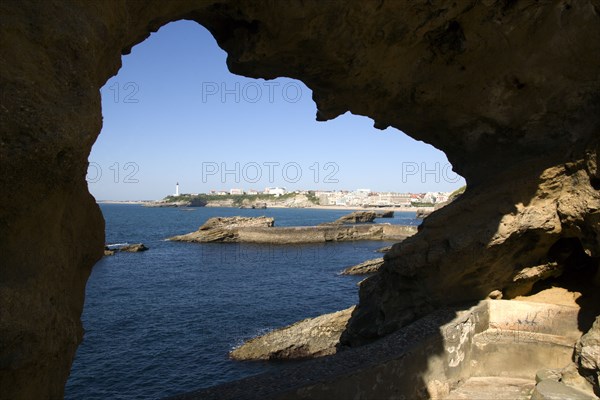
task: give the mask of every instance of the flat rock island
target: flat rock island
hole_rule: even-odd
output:
[[[368,223],[370,224],[351,225],[339,224],[312,226],[274,227],[274,218],[264,217],[237,217],[217,217],[208,219],[197,231],[168,238],[168,240],[176,241],[206,243],[211,242],[244,242],[251,243],[284,244],[318,243],[327,242],[363,240],[392,240],[399,241],[411,236],[417,232],[417,227],[400,225]]]

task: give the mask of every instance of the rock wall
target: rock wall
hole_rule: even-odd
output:
[[[184,18],[197,21],[211,31],[228,56],[227,65],[232,72],[252,77],[273,78],[281,75],[300,79],[312,89],[319,120],[331,119],[348,111],[373,118],[376,128],[395,127],[444,151],[468,184],[468,191],[457,201],[430,216],[419,233],[392,250],[381,273],[362,286],[360,301],[345,336],[347,344],[362,343],[395,329],[441,304],[484,297],[490,289],[503,289],[520,269],[568,254],[575,240],[588,257],[599,257],[598,141],[600,134],[600,41],[600,6],[597,0],[539,2],[494,0],[437,3],[389,1],[356,2],[315,0],[300,2],[200,0],[130,2],[122,0],[96,2],[9,0],[0,3],[2,15],[0,57],[0,133],[1,186],[0,211],[0,311],[0,385],[5,398],[60,398],[76,347],[83,335],[80,321],[85,283],[92,265],[103,255],[103,220],[85,185],[87,157],[101,127],[99,88],[120,69],[121,56],[165,23]]]
[[[468,190],[460,199],[428,216],[417,234],[396,245],[387,253],[379,274],[369,278],[361,285],[360,303],[342,339],[348,345],[362,344],[388,333],[443,305],[466,303],[474,299],[484,298],[494,291],[501,291],[506,298],[528,293],[535,280],[526,282],[520,288],[514,285],[524,269],[547,263],[558,263],[564,268],[576,269],[595,264],[597,269],[600,246],[600,193],[591,184],[593,170],[586,169],[584,160],[570,164],[548,168],[538,178],[516,173],[503,185],[492,185]]]

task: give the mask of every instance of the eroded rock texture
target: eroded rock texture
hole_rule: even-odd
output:
[[[312,358],[335,354],[340,337],[346,326],[353,310],[354,306],[347,309],[306,319],[285,327],[277,329],[249,340],[230,352],[230,357],[237,360],[267,360]]]
[[[583,161],[549,168],[536,178],[515,174],[507,185],[489,185],[468,190],[460,199],[429,216],[424,222],[419,233],[394,246],[385,256],[385,262],[378,274],[366,280],[361,286],[360,304],[343,338],[346,344],[360,344],[395,330],[444,304],[456,304],[484,297],[496,290],[503,291],[503,299],[527,293],[532,288],[533,278],[542,279],[559,273],[561,269],[584,270],[597,267],[600,247],[599,223],[600,193],[591,185],[592,171],[587,170]],[[521,278],[538,269],[546,272],[526,279]],[[556,267],[540,268],[541,264]]]
[[[600,316],[598,316],[595,321],[591,329],[584,335],[581,338],[576,345],[574,356],[574,360],[582,375],[593,385],[596,395],[600,395]]]
[[[420,233],[392,249],[381,272],[361,287],[361,300],[344,338],[348,344],[362,343],[404,325],[439,305],[484,297],[492,290],[503,289],[521,269],[571,257],[599,257],[599,200],[598,141],[600,134],[600,40],[599,2],[595,0],[537,2],[492,0],[455,2],[401,1],[200,1],[97,2],[8,0],[1,3],[0,64],[2,103],[0,109],[1,144],[0,251],[2,258],[0,273],[0,387],[7,398],[60,398],[73,355],[82,335],[80,319],[85,283],[91,267],[103,254],[103,220],[85,185],[87,157],[101,126],[99,88],[118,71],[121,56],[165,23],[183,18],[194,19],[209,29],[228,54],[228,66],[233,73],[266,78],[285,76],[301,79],[312,89],[320,120],[330,119],[348,111],[373,118],[377,127],[393,126],[444,151],[458,172],[466,178],[469,189],[459,200],[428,217]]]

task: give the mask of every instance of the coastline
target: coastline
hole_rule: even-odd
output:
[[[117,200],[96,200],[97,205],[98,204],[142,204],[151,203],[154,201],[150,200],[125,200],[121,201]]]
[[[418,209],[424,209],[433,211],[433,207],[370,207],[352,206],[330,205],[313,205],[309,207],[301,207],[297,208],[332,210],[364,211],[387,211],[408,212],[412,212],[416,213]],[[154,201],[144,200],[126,200],[122,201],[116,200],[97,200],[96,203],[99,204],[144,204],[151,203]],[[295,208],[282,205],[271,205],[267,208]],[[225,208],[239,208],[237,207],[224,207]]]
[[[386,211],[409,212],[415,212],[421,207],[372,207],[350,206],[344,206],[334,205],[330,206],[320,205],[312,205],[314,206],[304,208],[311,209],[338,210],[359,211]],[[293,207],[279,206],[271,206],[268,208],[291,208]],[[433,210],[433,207],[423,207],[423,209],[429,209]]]

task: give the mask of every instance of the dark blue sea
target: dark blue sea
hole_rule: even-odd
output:
[[[299,245],[265,245],[216,243],[200,244],[163,241],[168,237],[193,231],[212,216],[274,216],[276,226],[313,225],[334,220],[349,212],[344,210],[284,209],[251,210],[227,208],[195,208],[193,212],[170,208],[145,208],[138,205],[100,204],[106,223],[106,243],[143,243],[151,249],[142,253],[120,253],[104,258],[95,265],[87,285],[85,305],[82,317],[85,334],[76,356],[66,388],[66,399],[156,399],[286,367],[286,362],[238,362],[228,359],[228,352],[246,339],[305,318],[343,309],[357,303],[358,295],[356,283],[363,278],[337,275],[344,268],[381,255],[374,250],[391,243],[370,241]],[[395,218],[378,220],[397,224],[419,224],[412,213],[396,213]]]

